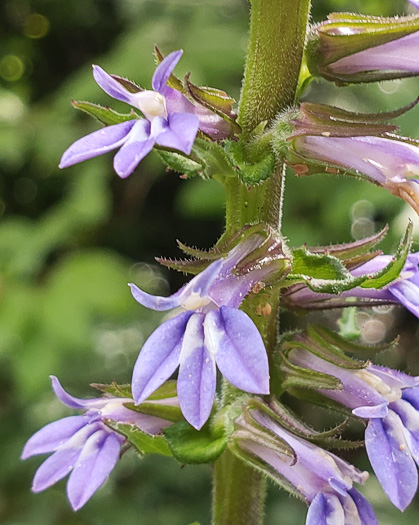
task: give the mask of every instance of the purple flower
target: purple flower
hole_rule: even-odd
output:
[[[93,66],[93,74],[97,83],[107,94],[140,110],[146,119],[137,118],[103,128],[80,139],[73,144],[64,152],[59,167],[64,168],[119,148],[114,158],[114,169],[119,176],[124,178],[130,175],[155,144],[180,151],[189,155],[199,128],[206,132],[210,133],[216,129],[221,119],[208,110],[193,105],[179,92],[165,85],[183,52],[175,51],[168,55],[155,70],[152,81],[152,90],[144,90],[134,93],[125,88],[122,84],[98,66]]]
[[[309,68],[313,75],[319,75],[339,84],[346,82],[354,83],[376,81],[413,76],[419,74],[419,35],[417,21],[417,17],[372,18],[367,16],[359,15],[355,17],[346,13],[331,13],[326,21],[314,27],[310,39],[310,43],[308,47],[308,60]],[[414,7],[419,8],[419,2],[415,0],[409,0]]]
[[[337,377],[342,383],[341,390],[320,390],[324,395],[351,409],[354,415],[369,420],[365,435],[365,441],[367,453],[375,473],[390,501],[400,510],[404,510],[410,503],[416,492],[418,484],[418,475],[416,465],[419,461],[419,377],[412,377],[404,373],[370,364],[363,370],[344,369],[324,360],[308,351],[296,348],[292,350],[288,356],[292,363]]]
[[[37,493],[49,488],[70,473],[67,485],[67,495],[73,510],[79,510],[105,481],[117,462],[122,445],[125,441],[124,437],[110,429],[104,422],[109,419],[121,423],[133,425],[150,434],[158,434],[171,423],[163,419],[133,411],[125,407],[123,403],[132,403],[132,399],[108,397],[84,400],[73,397],[64,391],[56,377],[51,376],[53,390],[60,401],[71,408],[86,410],[83,415],[66,417],[47,425],[32,436],[25,445],[22,455],[22,460],[37,454],[54,453],[38,468],[33,481],[32,490]]]
[[[266,414],[258,410],[250,410],[251,415],[255,422],[267,430],[270,436],[275,436],[279,440],[279,444],[285,442],[293,451],[294,457],[290,457],[274,446],[271,437],[265,446],[256,436],[252,439],[247,431],[249,424],[242,415],[236,421],[237,432],[231,437],[236,438],[236,445],[245,451],[248,459],[252,457],[259,458],[256,464],[261,463],[269,466],[285,481],[285,485],[298,494],[309,504],[306,525],[321,525],[325,524],[338,525],[354,524],[365,525],[377,525],[377,521],[371,506],[353,486],[353,482],[364,483],[368,478],[368,472],[361,472],[353,466],[331,453],[289,432]]]
[[[358,136],[352,137],[316,136],[307,134],[295,137],[292,141],[292,149],[304,160],[331,164],[341,170],[348,170],[353,174],[366,177],[371,181],[387,189],[393,194],[402,198],[419,214],[419,180],[412,177],[419,177],[419,148],[415,145],[400,140],[395,136],[390,135],[384,136]]]
[[[247,392],[263,394],[269,393],[269,372],[267,356],[262,339],[252,320],[238,307],[252,287],[268,274],[266,269],[254,270],[240,276],[233,273],[236,264],[261,244],[257,234],[231,250],[227,256],[214,262],[171,297],[158,297],[147,294],[134,285],[130,284],[133,297],[145,307],[160,311],[182,307],[185,311],[166,321],[151,335],[142,348],[134,368],[132,382],[133,397],[137,404],[142,402],[179,368],[177,387],[180,407],[187,421],[199,430],[207,420],[212,408],[216,386],[216,365],[228,381],[238,388]]]
[[[419,318],[419,252],[409,255],[403,269],[398,278],[385,287],[379,289],[356,287],[339,295],[312,292],[308,287],[300,288],[290,289],[286,298],[287,304],[307,308],[314,308],[318,305],[328,303],[333,306],[339,297],[347,298],[348,297],[357,298],[368,300],[372,303],[377,302],[381,304],[398,303],[405,307],[417,317]],[[392,261],[392,256],[380,255],[350,272],[355,276],[358,276],[377,273]],[[336,306],[342,306],[342,303]],[[343,304],[347,306],[348,302]]]

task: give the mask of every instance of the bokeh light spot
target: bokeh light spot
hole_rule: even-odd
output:
[[[14,55],[5,55],[0,61],[0,76],[4,79],[11,82],[19,80],[22,76],[24,72],[24,65],[22,60],[18,56]]]
[[[50,27],[50,23],[48,19],[43,15],[35,13],[28,16],[25,20],[23,30],[25,36],[35,39],[39,39],[45,36],[48,32]]]

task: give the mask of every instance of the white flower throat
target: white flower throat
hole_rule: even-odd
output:
[[[159,93],[155,91],[149,90],[145,90],[135,94],[134,98],[137,104],[138,109],[142,112],[147,119],[151,121],[154,118],[160,116],[167,118],[167,114],[166,103],[165,97]]]

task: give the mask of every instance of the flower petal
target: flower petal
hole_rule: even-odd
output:
[[[82,448],[65,448],[55,452],[55,453],[44,461],[38,469],[34,477],[32,487],[32,491],[36,493],[43,491],[56,483],[69,474],[81,453]]]
[[[356,505],[361,524],[364,525],[379,525],[373,509],[371,505],[356,489],[352,488],[353,489],[348,490],[348,493]]]
[[[152,88],[156,91],[160,91],[166,84],[169,78],[181,57],[183,53],[183,50],[179,50],[171,53],[159,64],[155,71],[153,75],[152,82]]]
[[[156,141],[158,145],[182,151],[189,156],[190,153],[199,128],[199,119],[195,115],[188,113],[171,113],[168,117],[169,126],[157,136]],[[153,119],[152,127],[154,122],[157,119]]]
[[[70,395],[64,390],[56,376],[50,376],[52,383],[52,387],[55,394],[61,402],[71,408],[78,409],[95,408],[99,408],[109,402],[104,398],[80,399]]]
[[[23,450],[21,457],[23,460],[34,455],[52,452],[56,450],[60,446],[73,436],[77,431],[87,424],[88,420],[85,416],[71,416],[51,423],[42,428],[31,437],[26,444]]]
[[[184,312],[162,324],[151,334],[145,343],[138,357],[134,368],[132,380],[132,391],[134,400],[136,404],[140,404],[146,399],[166,380],[172,375],[179,363],[179,358],[183,339],[187,323],[193,312]]]
[[[393,284],[389,285],[389,291],[397,300],[400,303],[417,317],[419,317],[419,287],[414,283],[407,279],[403,279],[405,280],[398,281]]]
[[[102,89],[104,91],[113,98],[129,104],[134,106],[133,101],[132,94],[110,75],[106,72],[99,66],[93,64],[93,75],[96,82]]]
[[[105,127],[86,136],[76,141],[64,152],[59,165],[60,168],[68,167],[80,162],[90,159],[108,152],[119,147],[127,140],[127,136],[133,127],[138,121],[136,118],[125,122]]]
[[[147,293],[140,289],[133,283],[128,283],[132,294],[135,300],[145,307],[153,310],[160,311],[165,311],[173,309],[181,305],[182,303],[182,297],[180,293],[183,289],[183,288],[176,293],[168,297],[156,296]]]
[[[331,493],[320,493],[312,500],[307,514],[306,525],[322,525],[329,524],[338,525],[346,524],[343,508],[337,496]]]
[[[122,178],[126,178],[131,174],[141,161],[152,149],[156,141],[149,136],[150,124],[146,119],[136,120],[136,121],[125,142],[118,153],[114,156],[114,168],[117,174]]]
[[[365,443],[368,456],[375,473],[384,491],[392,503],[401,510],[405,509],[411,501],[416,491],[418,483],[418,477],[416,465],[409,452],[408,445],[404,436],[402,423],[399,417],[390,409],[388,416],[382,419],[370,419],[365,434]]]
[[[109,433],[103,430],[99,430],[88,439],[69,478],[67,486],[67,494],[72,507],[75,511],[79,510],[105,481],[114,467],[119,457],[121,441],[115,433]]]
[[[216,386],[216,369],[214,359],[205,346],[204,341],[204,330],[203,326],[204,314],[193,314],[189,320],[185,331],[180,358],[180,366],[177,387],[179,401],[182,412],[189,423],[199,430],[207,420],[211,412],[213,404]]]
[[[355,416],[368,419],[373,418],[382,418],[388,415],[388,401],[378,405],[372,406],[361,406],[356,408],[351,411]]]
[[[263,341],[253,321],[243,312],[234,308],[222,306],[219,311],[210,311],[206,316],[204,324],[206,346],[215,357],[219,369],[229,382],[238,388],[247,392],[265,394],[269,394],[269,369],[267,356]]]

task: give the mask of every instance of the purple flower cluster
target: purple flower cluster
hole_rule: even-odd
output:
[[[292,363],[301,366],[337,377],[341,382],[343,388],[336,390],[320,390],[324,395],[351,409],[353,414],[368,421],[365,437],[366,450],[375,473],[390,501],[400,510],[404,510],[410,503],[417,490],[418,484],[418,475],[416,465],[419,461],[419,377],[412,377],[404,373],[370,364],[365,369],[355,370],[341,368],[305,350],[297,348],[292,350],[288,356]]]
[[[292,450],[295,456],[291,458],[272,445],[268,446],[261,444],[247,436],[238,440],[239,447],[249,455],[258,458],[271,467],[309,504],[306,525],[316,525],[325,524],[342,525],[351,523],[362,525],[377,525],[378,523],[371,506],[365,498],[352,486],[354,482],[363,484],[369,477],[368,472],[362,472],[337,456],[291,433],[261,411],[255,409],[250,411],[254,421],[281,442],[285,442]],[[248,424],[241,416],[236,422],[238,429],[245,428]]]
[[[125,403],[132,403],[132,399],[126,398],[105,397],[85,400],[76,398],[65,392],[56,377],[51,376],[53,389],[59,400],[70,408],[85,410],[83,415],[66,417],[47,425],[32,436],[26,444],[22,453],[22,459],[26,459],[34,455],[52,453],[37,470],[33,481],[32,490],[36,493],[43,491],[70,474],[67,485],[67,496],[74,511],[80,509],[106,480],[118,460],[122,446],[125,442],[125,438],[105,424],[108,419],[118,423],[133,425],[150,434],[160,434],[171,422],[154,416],[142,414],[124,407]]]

